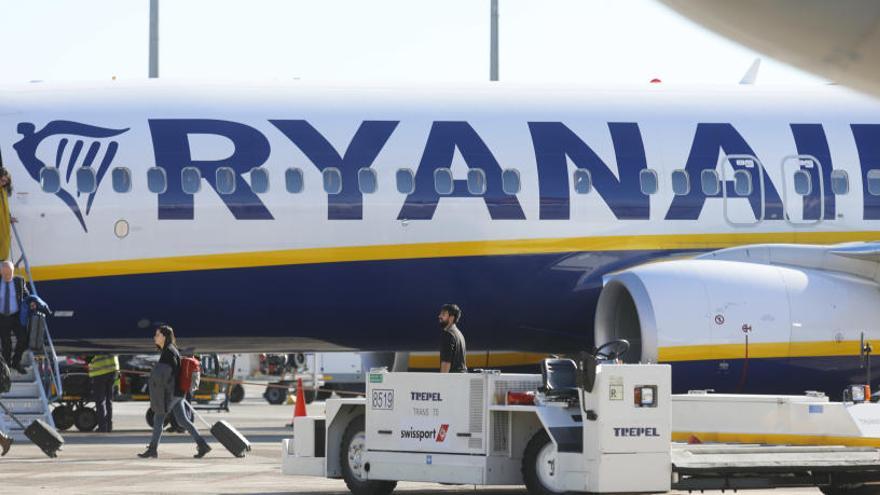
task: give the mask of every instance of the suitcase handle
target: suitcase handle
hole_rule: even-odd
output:
[[[189,406],[190,410],[192,411],[194,416],[196,417],[205,425],[210,429],[212,426],[195,410],[194,406],[187,401],[186,398],[182,398],[183,403],[187,406]]]

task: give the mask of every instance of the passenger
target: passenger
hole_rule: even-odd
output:
[[[149,379],[150,403],[154,414],[152,439],[145,452],[137,455],[142,458],[156,458],[166,415],[172,412],[179,425],[183,425],[197,443],[197,453],[192,457],[201,458],[212,449],[199,433],[186,414],[185,394],[178,388],[178,375],[180,364],[180,354],[176,347],[176,342],[173,329],[169,326],[163,325],[156,329],[154,336],[154,343],[161,353],[158,363],[154,366]]]
[[[9,199],[12,193],[12,181],[7,169],[0,164],[0,193],[0,259],[8,259],[10,254],[11,238],[11,222],[13,221],[9,205]]]
[[[456,372],[467,373],[466,358],[466,346],[464,337],[458,328],[457,324],[461,317],[462,312],[458,306],[454,304],[446,304],[441,307],[438,317],[438,321],[441,328],[440,373]]]
[[[21,323],[19,313],[28,294],[27,286],[22,278],[14,276],[14,266],[12,262],[7,260],[0,265],[0,303],[0,343],[2,343],[2,357],[10,366],[22,374],[27,373],[21,361],[24,352],[27,348],[27,328]],[[13,351],[11,338],[14,333],[17,342]]]
[[[114,355],[94,355],[89,362],[88,372],[94,394],[96,403],[96,410],[98,417],[98,432],[112,432],[112,408],[113,388],[120,370],[118,358]]]

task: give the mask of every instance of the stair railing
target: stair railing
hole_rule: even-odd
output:
[[[47,362],[37,367],[37,362],[33,363],[35,371],[39,369],[40,374],[43,378],[44,386],[46,389],[47,398],[51,403],[63,396],[62,382],[57,355],[55,349],[48,327],[48,322],[45,330],[43,353]],[[38,297],[38,293],[31,270],[29,262],[14,221],[12,221],[11,227],[16,243],[21,254],[19,262],[23,261],[27,275],[27,279],[31,294]]]

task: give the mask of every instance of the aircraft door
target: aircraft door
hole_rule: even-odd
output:
[[[721,186],[724,205],[725,220],[733,226],[742,227],[754,226],[761,222],[765,216],[764,169],[760,161],[754,155],[727,155],[720,158],[719,167],[721,174]]]
[[[820,222],[824,218],[825,198],[825,192],[824,175],[822,165],[815,157],[808,155],[794,155],[783,158],[781,166],[783,179],[783,188],[782,195],[786,220],[793,225],[814,225]]]

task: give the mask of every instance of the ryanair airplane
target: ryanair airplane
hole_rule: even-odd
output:
[[[56,311],[50,325],[57,345],[65,351],[149,349],[153,325],[170,322],[188,344],[204,351],[308,350],[428,351],[437,349],[436,311],[443,302],[459,303],[469,350],[572,352],[621,337],[633,343],[624,360],[673,362],[676,389],[801,392],[806,388],[836,391],[862,376],[859,340],[880,338],[880,244],[874,244],[880,222],[880,104],[836,86],[802,89],[737,86],[723,88],[518,86],[503,84],[425,87],[312,85],[300,82],[238,85],[150,82],[93,85],[34,84],[0,88],[0,153],[15,182],[11,205],[40,292]]]

